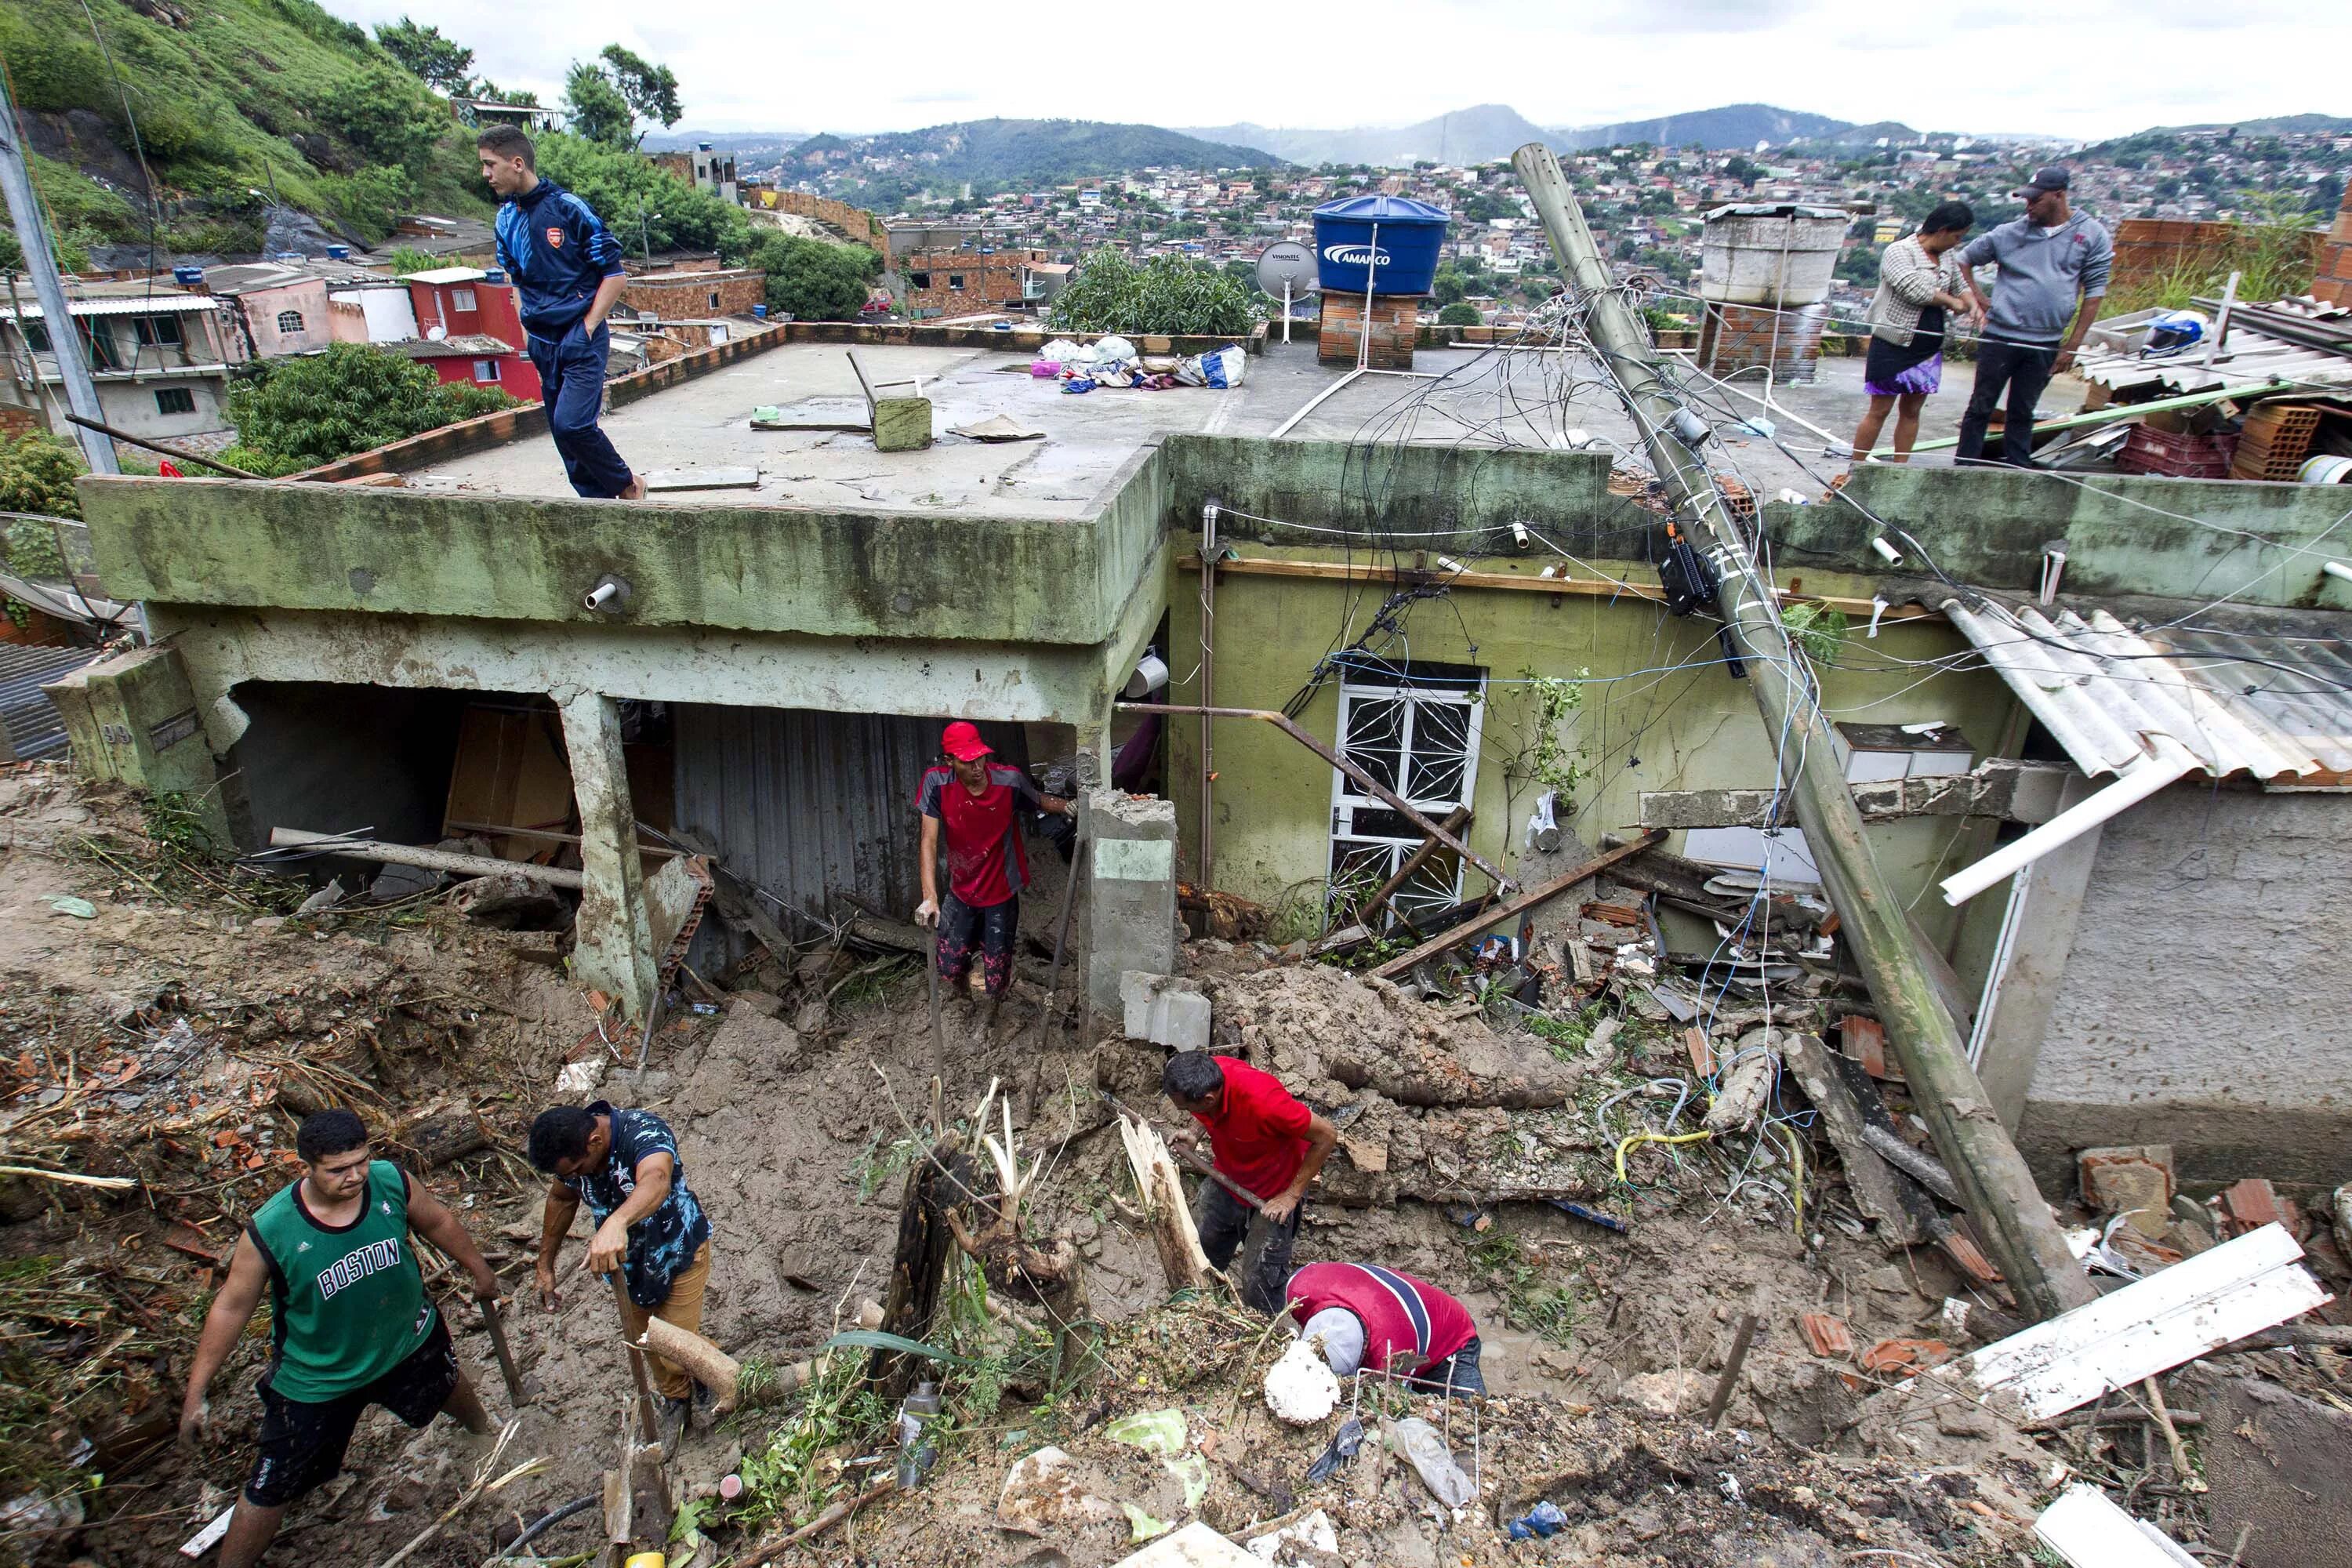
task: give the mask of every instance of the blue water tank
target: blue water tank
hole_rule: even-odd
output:
[[[183,287],[193,287],[204,282],[204,270],[200,266],[180,265],[173,268],[174,282]]]
[[[1313,213],[1320,287],[1325,290],[1355,293],[1420,295],[1430,292],[1451,216],[1446,211],[1416,200],[1381,194],[1344,199],[1319,205]]]
[[[509,281],[504,269],[492,268],[485,271],[483,280],[486,284],[501,285]]]
[[[330,244],[326,249],[327,258],[333,260],[347,260],[351,255],[351,247],[343,245]]]

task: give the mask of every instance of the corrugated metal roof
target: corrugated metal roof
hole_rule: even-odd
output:
[[[2352,789],[2352,635],[2293,637],[2161,626],[2131,627],[2104,608],[2042,610],[1952,599],[1942,607],[2085,774],[2119,773],[2157,750],[2148,737],[2163,734],[2189,750],[2214,777],[2247,776],[2273,787]]]
[[[2137,353],[2146,337],[2146,322],[2165,311],[2148,310],[2095,325],[2078,362],[2081,375],[2115,392],[2151,385],[2183,394],[2279,381],[2313,390],[2341,388],[2352,393],[2352,356],[2290,342],[2265,332],[2241,317],[2232,318],[2224,346],[2208,365],[2201,344],[2172,358],[2142,359]]]
[[[439,285],[460,284],[481,281],[488,276],[484,269],[467,267],[450,267],[416,271],[399,275],[399,281]]]
[[[502,340],[487,334],[460,334],[440,340],[399,340],[372,345],[413,359],[426,359],[457,357],[502,357],[522,352]]]
[[[38,647],[0,642],[0,729],[18,760],[44,757],[64,750],[67,742],[62,719],[41,688],[100,658],[101,650],[92,647]]]
[[[152,295],[116,296],[68,299],[69,312],[76,317],[151,314],[203,313],[219,309],[219,301],[209,296],[200,296],[165,290]],[[40,304],[26,298],[17,307],[0,306],[0,320],[39,319],[45,315]]]

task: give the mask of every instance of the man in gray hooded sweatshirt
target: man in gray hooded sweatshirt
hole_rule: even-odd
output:
[[[1958,262],[1973,304],[1986,323],[1979,344],[1973,391],[1959,428],[1956,461],[1965,464],[1980,462],[1990,413],[2007,397],[2002,458],[2011,465],[2032,468],[2032,427],[2036,403],[2053,375],[2069,369],[2107,290],[2113,258],[2112,239],[2097,220],[2070,212],[2068,170],[2053,165],[2038,172],[2024,191],[2025,216],[1978,237],[1959,250]],[[1975,268],[1998,262],[1999,273],[1990,303],[1977,285]]]

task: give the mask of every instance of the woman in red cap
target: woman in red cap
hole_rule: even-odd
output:
[[[937,926],[936,961],[940,976],[961,994],[977,948],[992,1023],[1009,981],[1018,920],[1018,893],[1030,880],[1018,810],[1022,802],[1053,814],[1071,813],[1075,803],[1042,795],[1024,770],[992,764],[991,750],[973,723],[959,721],[946,725],[942,736],[943,763],[924,772],[917,805],[922,817],[920,924]],[[944,831],[950,891],[943,901],[938,887],[936,865]]]

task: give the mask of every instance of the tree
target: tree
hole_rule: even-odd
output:
[[[1451,306],[1461,301],[1468,290],[1461,275],[1450,262],[1440,266],[1433,277],[1432,292],[1442,307]]]
[[[612,79],[635,117],[653,121],[666,128],[675,125],[683,114],[677,79],[669,68],[646,60],[615,43],[605,46],[600,57],[606,64]]]
[[[567,75],[565,99],[569,129],[574,135],[607,147],[626,148],[635,145],[633,113],[626,100],[603,69],[590,62],[574,62]]]
[[[1444,306],[1437,318],[1438,324],[1444,326],[1477,326],[1482,324],[1482,316],[1475,306],[1459,300]]]
[[[1745,186],[1751,188],[1763,175],[1763,169],[1743,155],[1735,155],[1726,162],[1721,172],[1726,177],[1738,181]]]
[[[266,473],[286,474],[334,460],[515,404],[503,392],[465,384],[441,385],[429,367],[368,344],[335,343],[320,353],[263,362],[257,374],[231,389],[228,415],[240,437],[225,460]]]
[[[400,64],[428,85],[446,94],[458,95],[466,89],[475,52],[443,35],[436,26],[418,25],[404,14],[396,23],[377,26],[376,41]]]
[[[12,439],[0,437],[0,511],[80,518],[74,480],[86,468],[75,446],[44,432],[32,432]],[[7,552],[10,562],[21,568],[20,574],[34,575],[30,562],[18,562],[19,551],[26,548],[11,531]],[[36,525],[26,538],[46,537],[54,552],[54,537],[45,525]]]
[[[482,101],[518,106],[541,107],[536,92],[529,89],[507,89],[485,77],[475,79],[467,84],[467,95]]]
[[[772,232],[761,237],[752,248],[748,264],[766,272],[766,300],[772,310],[806,321],[856,321],[869,292],[871,279],[880,270],[880,258],[868,248]]]

